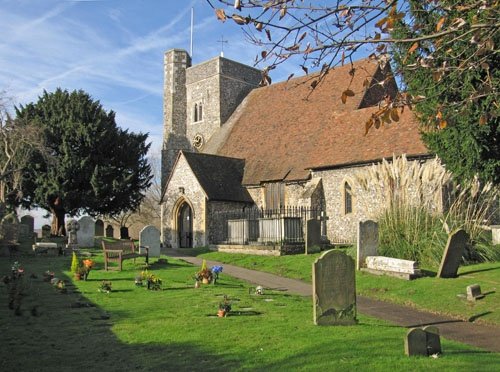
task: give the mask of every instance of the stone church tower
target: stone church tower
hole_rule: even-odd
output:
[[[197,65],[191,67],[191,58],[185,50],[174,49],[166,52],[164,60],[164,133],[162,155],[162,190],[167,181],[177,156],[179,150],[203,152],[204,146],[216,131],[221,128],[248,93],[259,85],[261,78],[261,70],[221,57],[217,57]]]

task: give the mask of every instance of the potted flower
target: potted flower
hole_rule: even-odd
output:
[[[103,293],[110,293],[112,289],[112,282],[110,281],[102,281],[100,288],[98,290]]]
[[[90,259],[87,259],[82,261],[82,265],[84,273],[84,275],[83,279],[86,280],[91,270],[94,265],[94,261]]]
[[[43,273],[43,281],[48,282],[50,282],[53,277],[54,279],[54,272],[52,272],[49,270],[48,270]]]
[[[206,260],[203,260],[202,263],[201,269],[197,272],[195,274],[195,279],[197,282],[201,282],[204,284],[210,284],[213,278],[213,272],[208,269],[206,264]]]
[[[211,270],[213,277],[213,284],[216,284],[217,279],[218,281],[219,273],[221,273],[223,269],[223,267],[222,266],[213,266],[211,269]]]
[[[134,282],[136,286],[142,286],[143,284],[143,278],[144,280],[142,273],[140,274],[138,274],[135,278]]]
[[[225,294],[223,302],[219,303],[219,307],[217,315],[219,316],[217,317],[226,317],[231,310],[231,304],[229,300]]]
[[[161,289],[162,281],[161,279],[152,273],[150,273],[146,270],[141,273],[142,278],[146,281],[148,290],[159,290]]]

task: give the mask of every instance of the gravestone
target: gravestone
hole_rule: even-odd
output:
[[[11,244],[18,243],[19,239],[19,222],[16,215],[12,213],[9,213],[3,218],[0,224],[0,233],[2,241]]]
[[[160,232],[155,226],[149,225],[143,228],[140,232],[139,242],[139,246],[145,247],[149,247],[149,257],[160,257]]]
[[[129,232],[129,231],[128,227],[122,226],[120,228],[120,239],[130,239]]]
[[[484,294],[481,293],[481,289],[479,285],[477,284],[473,284],[475,285],[470,285],[466,287],[467,299],[469,301],[474,301],[478,299],[480,299],[484,297]]]
[[[413,328],[408,331],[405,340],[405,354],[408,356],[428,356],[427,345],[427,336],[425,331],[419,328]]]
[[[29,215],[24,215],[26,216],[21,217],[20,222],[22,224],[28,226],[28,234],[32,237],[34,233],[34,219],[33,217]]]
[[[306,254],[319,252],[318,248],[320,247],[322,239],[321,230],[321,220],[311,219],[306,221],[305,254]]]
[[[371,220],[365,221],[359,221],[358,227],[357,242],[357,256],[356,269],[359,270],[363,267],[365,267],[365,261],[366,257],[371,256],[377,256],[378,244],[379,237],[378,228],[378,223]]]
[[[42,238],[50,238],[51,234],[51,226],[49,225],[43,225],[41,229],[42,231]]]
[[[80,226],[78,233],[78,246],[83,247],[89,248],[90,247],[94,247],[95,243],[94,236],[95,238],[95,221],[91,217],[87,216],[83,216],[78,222]]]
[[[78,239],[78,231],[80,228],[80,226],[77,220],[73,219],[69,219],[66,224],[66,231],[68,235],[68,242],[66,247],[69,249],[73,250],[79,248]]]
[[[98,237],[104,236],[104,223],[102,220],[98,219],[95,223],[95,236],[100,236]]]
[[[439,330],[437,327],[433,326],[427,326],[423,328],[423,330],[426,334],[426,341],[427,355],[441,354],[442,352],[440,340]]]
[[[106,235],[104,236],[111,238],[115,237],[114,236],[114,229],[112,225],[108,225],[106,228],[105,233]]]
[[[357,323],[356,316],[355,266],[353,259],[340,251],[333,250],[323,253],[313,264],[312,272],[313,278],[313,317],[315,325],[349,325]]]
[[[457,276],[458,268],[462,257],[465,251],[466,245],[469,238],[467,233],[463,230],[458,230],[458,231],[450,235],[442,257],[442,258],[438,272],[437,277],[442,278],[453,278]]]

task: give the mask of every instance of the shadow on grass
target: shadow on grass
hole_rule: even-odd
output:
[[[459,273],[459,277],[462,276],[469,274],[477,273],[482,272],[497,270],[500,270],[500,266],[498,267],[490,268],[478,270],[473,270]]]
[[[491,314],[492,314],[492,311],[488,311],[475,315],[471,316],[468,320],[469,322],[473,322],[480,318],[481,317]]]
[[[106,371],[147,370],[163,371],[172,370],[189,370],[198,369],[207,371],[240,369],[240,364],[235,356],[221,355],[209,352],[198,345],[190,343],[171,343],[160,344],[156,343],[128,344],[117,338],[112,329],[115,318],[122,318],[128,314],[117,311],[107,312],[84,297],[71,291],[74,287],[68,277],[58,273],[58,277],[68,283],[67,293],[60,293],[51,284],[40,279],[30,277],[30,273],[27,269],[24,281],[20,315],[15,315],[13,311],[4,306],[0,307],[0,329],[2,329],[2,346],[0,350],[0,365],[2,370],[48,371],[61,370],[62,366],[67,366],[68,370],[102,370]],[[0,303],[6,303],[8,292],[1,287],[0,294]],[[130,290],[118,290],[112,292],[121,292]]]
[[[407,328],[411,328],[422,327],[431,325],[435,325],[451,323],[463,323],[463,321],[461,320],[443,320],[445,321],[429,322],[424,322],[416,324],[404,326]]]

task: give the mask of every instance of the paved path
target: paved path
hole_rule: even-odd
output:
[[[438,326],[441,335],[448,339],[479,347],[494,352],[500,352],[500,327],[496,326],[470,323],[444,316],[418,310],[408,307],[372,299],[357,295],[357,302],[358,311],[363,314],[388,321],[397,325],[410,328],[432,324]],[[225,268],[223,273],[260,286],[286,290],[290,293],[305,296],[311,296],[312,292],[311,284],[298,280],[280,277],[276,275],[243,268],[214,261],[207,260],[208,266],[221,265]],[[164,254],[175,257],[198,266],[202,264],[202,259],[185,255],[181,250],[167,249]]]

